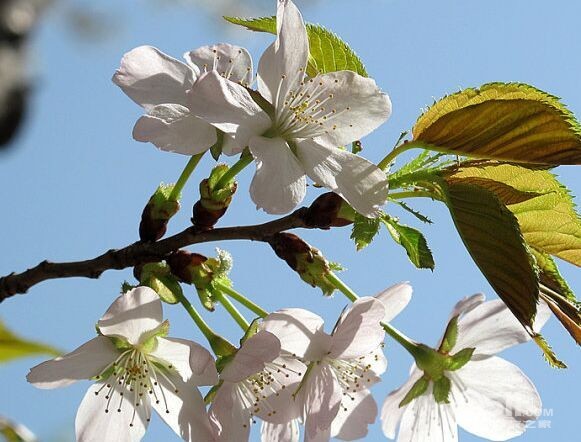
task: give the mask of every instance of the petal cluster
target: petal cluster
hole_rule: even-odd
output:
[[[99,321],[97,325],[100,335],[68,354],[43,363],[31,369],[27,377],[28,381],[40,388],[53,388],[65,386],[80,380],[89,379],[97,381],[88,390],[80,405],[75,422],[77,441],[100,441],[104,440],[137,441],[143,437],[150,421],[153,409],[183,440],[214,440],[214,436],[202,397],[196,386],[216,384],[218,378],[213,357],[206,349],[191,341],[166,337],[168,326],[167,322],[163,322],[161,301],[154,291],[146,287],[139,287],[119,296]]]

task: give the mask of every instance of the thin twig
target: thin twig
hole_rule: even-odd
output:
[[[247,240],[267,242],[276,233],[296,228],[312,228],[305,223],[304,218],[307,208],[301,208],[284,217],[270,222],[257,225],[221,228],[205,231],[197,231],[193,226],[177,234],[157,242],[137,242],[121,249],[112,249],[95,258],[83,261],[55,263],[45,260],[36,266],[21,273],[14,273],[0,278],[0,302],[16,294],[24,294],[33,286],[43,281],[53,279],[75,277],[98,278],[104,271],[112,269],[119,270],[150,262],[163,260],[170,253],[190,245],[225,240]]]

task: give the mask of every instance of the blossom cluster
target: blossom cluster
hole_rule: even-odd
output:
[[[32,368],[26,379],[39,388],[62,387],[83,379],[94,380],[82,401],[76,417],[77,441],[137,441],[142,438],[155,411],[183,441],[248,441],[252,426],[260,420],[262,441],[298,441],[302,432],[307,442],[363,439],[379,414],[385,436],[400,441],[455,441],[458,425],[477,435],[494,440],[506,440],[524,432],[527,421],[539,417],[541,404],[536,388],[518,368],[495,354],[531,338],[501,300],[485,302],[483,295],[474,295],[457,303],[442,338],[435,348],[410,340],[389,324],[411,300],[412,286],[402,282],[372,297],[352,298],[353,303],[343,311],[329,334],[320,315],[301,308],[284,308],[262,316],[247,328],[238,348],[227,345],[213,353],[193,341],[168,337],[170,323],[164,320],[160,295],[145,284],[121,293],[97,323],[97,336],[72,352]],[[290,0],[277,1],[277,37],[260,58],[255,84],[251,55],[243,48],[227,44],[208,45],[184,54],[185,63],[149,46],[138,47],[126,54],[112,80],[145,111],[132,129],[135,140],[152,143],[160,149],[192,156],[217,148],[220,153],[254,159],[256,170],[249,192],[256,206],[271,214],[288,213],[305,198],[308,178],[343,198],[357,213],[369,218],[376,217],[387,198],[388,178],[382,169],[344,147],[372,132],[389,118],[392,107],[388,96],[379,90],[374,80],[348,70],[308,76],[309,45],[307,31],[299,10]],[[379,410],[371,390],[388,368],[383,346],[386,333],[403,345],[415,359],[408,382],[388,396]],[[206,278],[213,270],[205,257],[196,255],[199,274],[175,269],[184,263],[192,264],[192,254],[175,252],[164,269],[211,297],[213,288]],[[549,316],[547,306],[540,304],[535,325],[539,329]]]
[[[289,308],[270,313],[243,340],[239,349],[217,363],[210,352],[196,342],[168,337],[169,323],[163,320],[161,300],[151,288],[139,287],[120,295],[97,323],[98,336],[70,353],[32,368],[26,379],[39,388],[62,387],[83,379],[95,380],[82,401],[76,416],[76,434],[79,441],[119,440],[138,441],[144,435],[154,410],[184,441],[243,441],[249,439],[251,425],[262,419],[262,441],[299,441],[299,425],[305,426],[305,441],[322,441],[331,439],[352,440],[364,437],[379,412],[369,389],[379,381],[387,366],[383,350],[384,327],[406,306],[411,297],[411,287],[403,282],[373,297],[360,298],[342,313],[330,334],[325,333],[323,318],[305,309]],[[393,439],[399,423],[398,441],[457,440],[457,423],[475,434],[495,440],[504,440],[523,433],[527,421],[540,415],[540,399],[533,385],[519,369],[494,354],[529,338],[501,301],[484,302],[484,295],[476,295],[460,302],[451,315],[458,320],[458,340],[450,349],[472,348],[471,356],[460,369],[450,367],[443,373],[452,381],[448,400],[440,402],[429,387],[402,406],[404,398],[413,392],[418,380],[432,376],[429,367],[413,367],[408,381],[385,399],[381,412],[384,434]],[[213,386],[205,399],[212,403],[207,411],[199,386]],[[547,309],[540,309],[539,326],[548,318]]]

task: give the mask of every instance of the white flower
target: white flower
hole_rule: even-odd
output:
[[[379,376],[386,370],[386,360],[381,349],[384,336],[384,332],[380,325],[386,313],[382,303],[373,298],[361,298],[342,314],[330,336],[323,331],[323,319],[308,311],[301,309],[284,309],[273,313],[266,317],[262,326],[280,339],[283,351],[296,357],[308,364],[308,369],[295,396],[302,413],[302,419],[306,428],[306,440],[329,437],[332,431],[337,437],[351,438],[347,436],[342,436],[342,432],[364,436],[367,431],[367,425],[373,421],[377,412],[376,405],[366,388],[379,381]],[[359,420],[353,413],[364,412]],[[350,417],[354,417],[347,426],[346,420]]]
[[[140,46],[125,54],[122,59],[120,67],[113,76],[113,81],[133,100],[148,112],[138,120],[133,130],[133,137],[138,141],[152,143],[162,150],[191,155],[203,152],[216,143],[217,137],[215,128],[190,113],[186,94],[202,73],[212,71],[219,75],[246,86],[252,82],[252,60],[246,49],[228,44],[209,45],[184,54],[185,64],[150,46]],[[226,149],[223,153],[230,154],[238,153]]]
[[[197,440],[212,441],[214,437],[202,397],[196,386],[201,385],[214,385],[218,380],[214,360],[207,350],[195,343],[187,340],[164,337],[168,328],[168,322],[163,322],[161,301],[154,291],[146,287],[140,287],[118,297],[97,324],[100,335],[68,354],[43,363],[30,370],[27,380],[39,388],[53,388],[65,386],[83,379],[92,379],[97,382],[90,387],[80,405],[76,418],[76,436],[78,441],[138,441],[143,437],[151,417],[152,409],[185,441]]]
[[[529,336],[501,300],[484,302],[484,295],[475,295],[459,302],[450,317],[459,317],[457,340],[448,353],[452,354],[467,348],[475,348],[474,353],[468,362],[455,371],[445,371],[444,375],[451,381],[449,403],[435,401],[433,394],[434,385],[431,381],[426,391],[401,408],[400,403],[424,373],[414,365],[411,371],[409,380],[386,398],[381,413],[383,433],[393,440],[399,423],[398,441],[430,442],[458,440],[457,425],[478,436],[492,440],[506,440],[522,434],[525,430],[527,421],[537,419],[541,410],[541,401],[534,386],[518,367],[494,355],[504,349],[529,340]],[[551,314],[545,303],[540,303],[534,329],[540,329]]]
[[[308,78],[305,74],[309,52],[307,33],[300,13],[291,0],[279,0],[277,12],[277,39],[263,54],[258,67],[258,90],[267,103],[257,104],[256,96],[240,85],[226,79],[214,71],[206,74],[192,87],[190,108],[192,112],[231,136],[238,149],[248,146],[256,162],[257,170],[251,185],[251,197],[258,207],[275,214],[286,213],[303,200],[306,190],[306,175],[315,182],[339,194],[360,213],[367,216],[376,216],[378,207],[385,202],[387,195],[387,176],[371,162],[337,147],[344,146],[370,133],[387,120],[391,112],[390,99],[378,89],[375,81],[350,71],[335,72]]]
[[[220,373],[221,384],[218,388],[210,409],[210,417],[215,426],[219,441],[237,442],[248,440],[250,428],[254,415],[274,423],[286,423],[297,417],[298,411],[293,405],[291,397],[306,369],[302,363],[293,358],[281,357],[280,341],[272,333],[260,331],[243,342],[241,347]]]

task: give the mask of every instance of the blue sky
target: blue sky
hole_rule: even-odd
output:
[[[23,270],[44,259],[59,260],[85,259],[136,240],[140,212],[151,193],[160,182],[175,182],[187,159],[131,140],[131,129],[141,110],[109,81],[124,52],[143,44],[152,44],[177,57],[187,50],[223,40],[248,47],[256,61],[272,37],[218,25],[218,17],[188,6],[159,7],[160,2],[103,0],[102,9],[114,12],[122,28],[101,44],[86,44],[67,31],[58,6],[48,14],[30,48],[30,73],[35,87],[29,116],[21,136],[11,150],[0,155],[0,183],[2,201],[0,274]],[[302,8],[305,19],[333,29],[356,50],[381,88],[388,92],[393,102],[393,117],[365,142],[364,156],[378,162],[393,144],[402,130],[410,129],[422,108],[446,93],[492,81],[522,81],[561,97],[577,116],[581,115],[580,60],[578,56],[580,5],[572,1],[555,4],[536,0],[438,1],[368,0],[364,2],[319,0]],[[459,298],[478,292],[496,297],[463,248],[446,209],[429,201],[418,201],[418,206],[436,222],[424,230],[437,262],[435,272],[414,270],[402,250],[384,234],[365,250],[356,254],[347,229],[299,232],[305,239],[348,269],[341,277],[361,295],[372,294],[405,279],[415,287],[412,302],[393,324],[415,339],[434,345],[442,332],[450,310]],[[0,318],[22,335],[43,340],[68,351],[94,336],[94,324],[118,293],[121,281],[132,278],[130,270],[106,272],[99,280],[70,279],[41,283],[24,296],[14,297],[0,305]],[[558,372],[544,362],[537,348],[530,343],[505,352],[504,357],[520,366],[538,387],[551,429],[531,428],[521,440],[570,440],[576,429],[580,351],[553,318],[543,331],[559,355],[571,368]],[[300,306],[318,312],[331,324],[347,303],[340,295],[324,300],[319,291],[304,285],[264,244],[229,242],[218,245],[232,253],[235,261],[232,275],[236,288],[270,310]],[[28,368],[42,361],[41,357],[0,366],[0,414],[27,424],[44,441],[70,441],[76,409],[89,383],[47,392],[35,389],[24,380]],[[247,191],[252,173],[251,167],[240,176],[239,192],[221,225],[254,224],[271,218],[255,210]],[[388,340],[387,353],[390,365],[383,382],[374,389],[379,405],[387,393],[405,381],[411,358]],[[187,227],[191,204],[197,200],[197,184],[212,164],[206,157],[184,192],[184,208],[170,224],[169,234]],[[169,305],[165,312],[172,325],[172,335],[203,341],[183,311]],[[220,312],[205,315],[217,329],[233,340],[239,339],[236,325]],[[556,171],[575,195],[581,192],[581,179],[574,167],[562,167]],[[153,421],[145,441],[168,440],[172,433],[158,420]],[[562,262],[561,269],[575,291],[581,286],[581,274],[572,266]],[[275,1],[261,2],[256,15],[272,15]],[[378,424],[371,429],[368,441],[382,438]],[[191,249],[211,255],[217,243]],[[461,432],[462,441],[479,440]],[[403,217],[408,224],[418,226],[415,220]],[[307,202],[318,194],[311,188]]]

